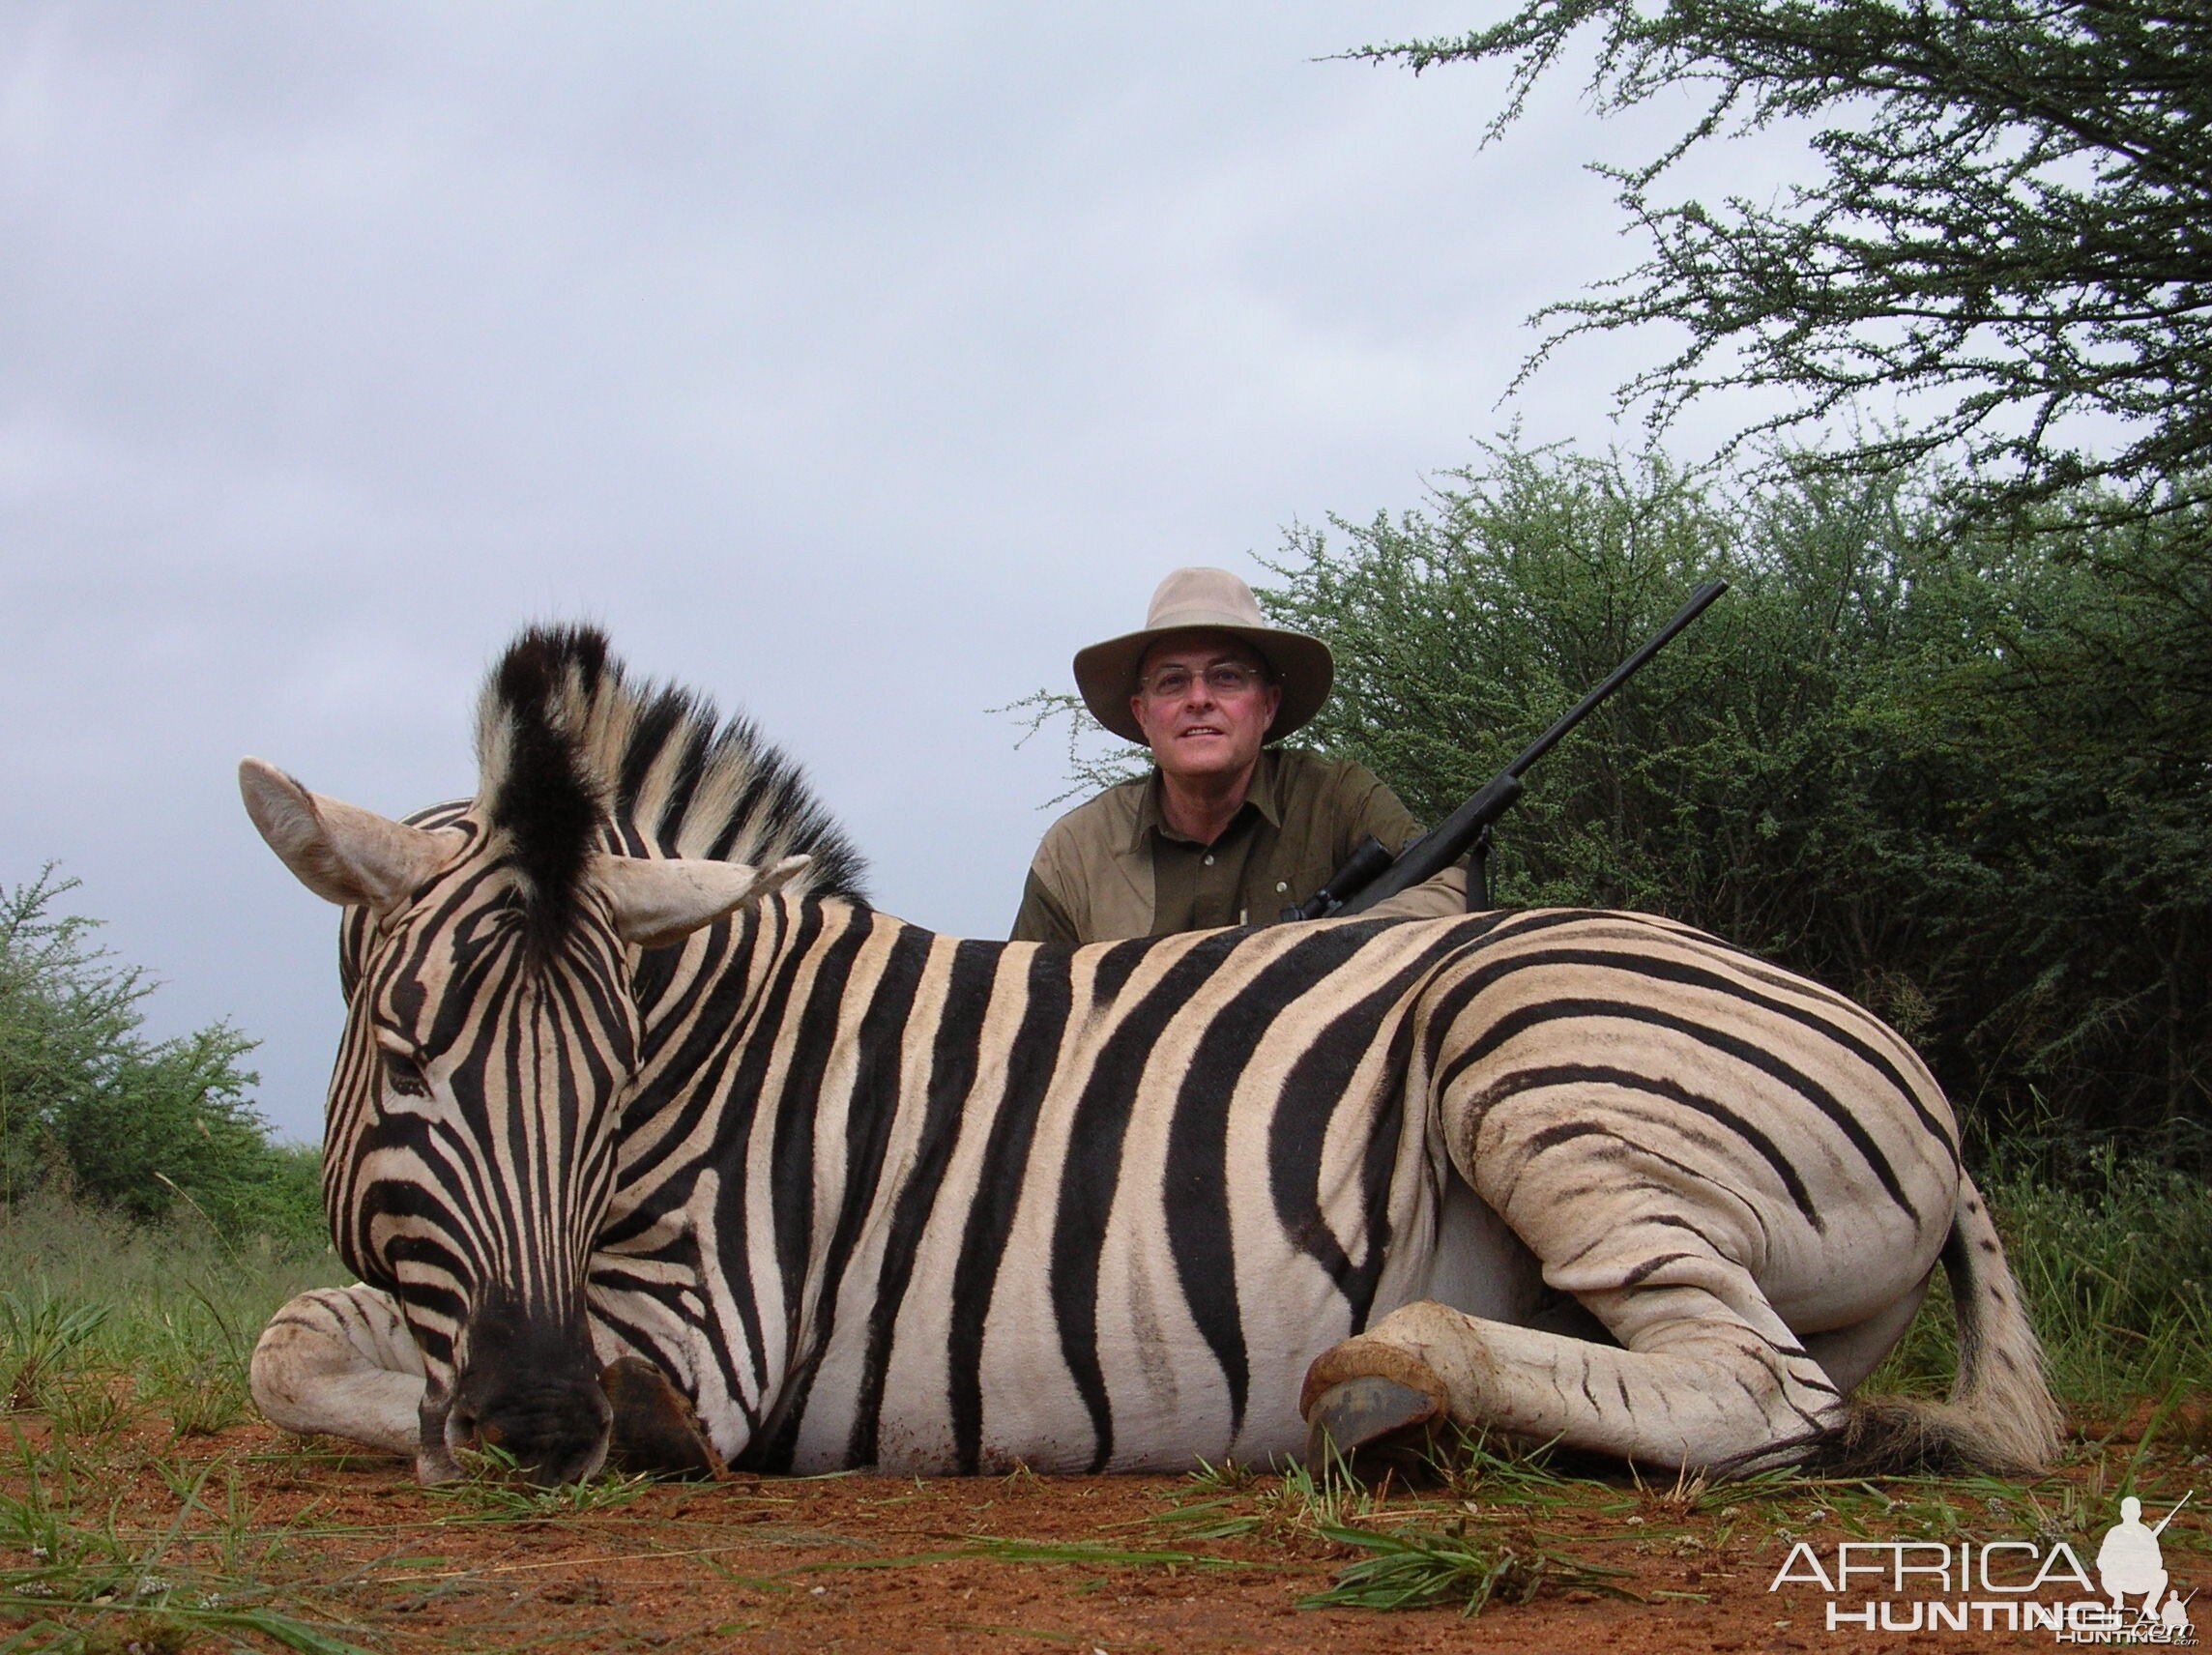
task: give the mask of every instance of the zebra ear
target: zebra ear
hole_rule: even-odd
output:
[[[239,777],[246,808],[263,837],[291,871],[313,892],[336,904],[386,908],[408,895],[452,854],[451,839],[307,791],[291,776],[250,756],[241,762]]]
[[[773,893],[809,865],[810,857],[790,856],[768,867],[688,858],[653,859],[597,856],[592,870],[612,900],[618,931],[626,942],[649,947],[667,945]]]

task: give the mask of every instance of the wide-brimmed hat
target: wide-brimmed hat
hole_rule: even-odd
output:
[[[1154,591],[1144,628],[1083,649],[1074,655],[1073,675],[1086,705],[1108,731],[1142,745],[1146,740],[1129,707],[1142,660],[1152,644],[1170,633],[1201,630],[1232,634],[1260,653],[1282,691],[1277,714],[1265,739],[1284,738],[1312,718],[1326,701],[1333,679],[1333,657],[1321,639],[1266,624],[1249,585],[1226,569],[1191,566],[1171,572]]]

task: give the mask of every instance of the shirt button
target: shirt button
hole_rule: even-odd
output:
[[[1214,864],[1215,858],[1213,855],[1209,853],[1203,857],[1203,863],[1208,867]]]
[[[1278,894],[1282,894],[1287,893],[1288,887],[1287,882],[1281,882],[1279,881],[1274,888]]]

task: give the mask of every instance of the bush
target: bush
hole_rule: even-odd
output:
[[[254,1043],[222,1023],[163,1043],[144,1038],[139,1006],[155,987],[138,969],[120,966],[89,941],[97,922],[48,912],[75,882],[55,879],[50,868],[28,884],[0,891],[0,1205],[55,1184],[142,1223],[170,1217],[182,1204],[195,1209],[228,1241],[254,1234],[311,1244],[321,1237],[318,1153],[309,1147],[275,1145],[247,1095],[258,1077],[239,1064]]]
[[[1369,764],[1427,821],[1441,820],[1665,620],[1698,579],[1727,577],[1734,591],[1532,772],[1529,794],[1502,827],[1493,871],[1501,902],[1641,908],[1683,918],[1855,995],[1915,1040],[1962,1108],[2001,1121],[2052,1110],[2076,1122],[2161,1129],[2212,1116],[2212,682],[2189,645],[2212,611],[2212,589],[2156,526],[2020,539],[1940,540],[1934,484],[1820,478],[1735,486],[1689,481],[1662,461],[1506,448],[1445,477],[1423,511],[1292,532],[1280,588],[1261,595],[1275,620],[1327,637],[1338,656],[1337,691],[1307,739]]]

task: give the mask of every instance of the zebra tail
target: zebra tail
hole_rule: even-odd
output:
[[[2042,1348],[2027,1319],[2019,1289],[1986,1205],[1972,1180],[1962,1172],[1954,1224],[1941,1255],[1957,1319],[1958,1372],[1948,1402],[1895,1398],[1853,1399],[1836,1438],[1821,1457],[1855,1474],[1883,1474],[1924,1469],[1967,1468],[2011,1475],[2030,1474],[2049,1466],[2059,1448],[2062,1419],[2046,1376]]]

